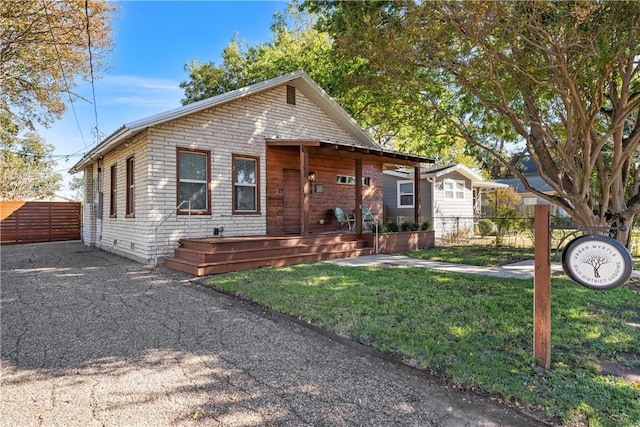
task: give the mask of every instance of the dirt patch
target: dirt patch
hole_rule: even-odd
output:
[[[600,372],[602,373],[611,375],[623,378],[624,380],[637,385],[640,386],[640,367],[624,367],[619,364],[614,362],[604,361],[600,361],[599,364]]]

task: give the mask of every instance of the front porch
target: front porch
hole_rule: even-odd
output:
[[[433,161],[424,157],[317,140],[266,139],[265,185],[261,185],[260,168],[256,166],[247,177],[243,170],[233,171],[234,182],[244,185],[234,188],[233,199],[234,212],[231,218],[237,223],[223,226],[236,236],[189,239],[181,239],[173,257],[166,258],[164,262],[168,267],[198,276],[264,267],[273,267],[374,254],[377,242],[370,233],[365,232],[368,221],[364,215],[366,213],[382,224],[384,220],[382,173],[386,165],[401,165],[414,167],[416,181],[419,177],[420,163]],[[342,209],[354,219],[348,225],[339,220],[335,212],[336,208]],[[421,209],[419,189],[415,189],[415,220],[419,222]],[[238,226],[241,222],[252,235],[243,238]],[[255,206],[256,210],[241,210],[239,200],[250,206]],[[255,225],[255,234],[249,229],[252,221]],[[248,159],[258,166],[258,159]]]
[[[165,258],[164,263],[167,267],[197,276],[245,270],[262,267],[279,267],[288,265],[374,254],[372,239],[357,233],[328,233],[309,236],[260,236],[238,237],[220,237],[189,239],[182,239],[174,257]]]
[[[372,233],[342,232],[319,234],[311,236],[263,236],[199,238],[195,239],[182,239],[174,257],[166,258],[164,263],[167,267],[194,275],[200,276],[265,267],[274,267],[375,254],[377,237],[378,253],[394,253],[433,247],[435,242],[434,231],[425,231],[388,233],[378,234]]]

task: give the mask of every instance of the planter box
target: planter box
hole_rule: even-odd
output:
[[[389,233],[382,233],[378,235],[379,253],[397,253],[412,250],[420,250],[435,247],[435,234],[433,230],[428,231],[399,232]],[[368,233],[363,235],[363,239],[367,240],[371,248],[375,247],[375,233]]]

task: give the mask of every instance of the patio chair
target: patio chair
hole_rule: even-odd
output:
[[[372,227],[372,223],[374,223],[375,219],[371,212],[367,207],[363,206],[362,207],[362,214],[363,228],[369,231]]]
[[[337,220],[340,225],[347,225],[349,230],[352,231],[355,225],[355,219],[354,215],[350,214],[350,215],[345,214],[343,210],[341,208],[337,207],[334,209],[334,213]]]

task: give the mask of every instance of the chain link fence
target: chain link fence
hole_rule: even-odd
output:
[[[488,246],[493,245],[498,246],[520,248],[534,248],[533,217],[509,217],[479,216],[469,217],[460,216],[456,217],[435,217],[432,225],[436,231],[436,246],[469,245]],[[572,239],[583,234],[588,234],[589,230],[584,229],[574,224],[567,217],[551,217],[551,243],[552,257],[556,257]],[[635,227],[632,231],[630,250],[633,257],[640,256],[640,227]]]

